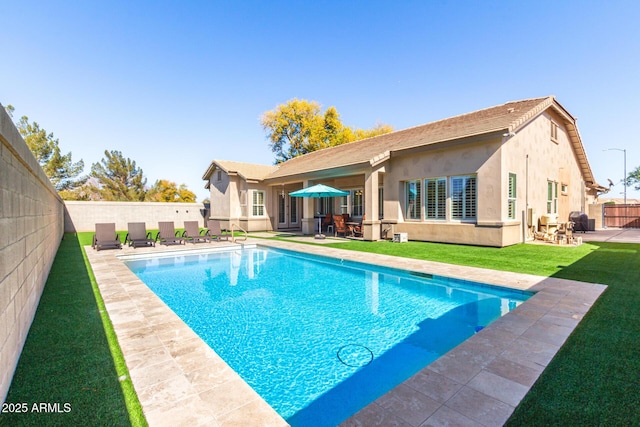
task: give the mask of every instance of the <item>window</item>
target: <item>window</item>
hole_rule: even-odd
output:
[[[550,136],[551,140],[555,142],[557,142],[558,138],[558,124],[553,121],[551,121]]]
[[[406,219],[421,219],[421,180],[413,180],[405,182]]]
[[[331,214],[333,213],[333,209],[332,198],[327,197],[323,197],[318,199],[318,212],[322,215]]]
[[[219,170],[217,172],[217,181],[220,182],[222,181],[222,172],[223,171]]]
[[[446,219],[446,178],[438,178],[434,179],[425,179],[426,197],[426,211],[425,213],[426,219],[431,219],[442,220]]]
[[[345,214],[349,212],[348,205],[348,196],[343,196],[339,199],[341,200],[340,209],[340,214]]]
[[[548,181],[547,198],[547,214],[556,214],[557,212],[558,185],[558,183],[553,181]]]
[[[469,220],[476,219],[477,199],[477,190],[476,177],[466,176],[459,177],[451,177],[451,218],[457,220]]]
[[[508,182],[508,219],[516,219],[516,209],[517,189],[517,185],[516,174],[512,173],[509,173]]]
[[[384,197],[383,187],[379,187],[378,192],[378,217],[383,219],[384,215]]]
[[[253,190],[252,195],[252,216],[265,216],[265,195],[264,191]]]
[[[352,200],[351,215],[353,217],[362,217],[364,212],[363,199],[363,189],[350,190]]]

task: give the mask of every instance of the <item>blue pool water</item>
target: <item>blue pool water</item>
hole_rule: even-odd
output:
[[[293,426],[333,426],[344,420],[409,377],[480,329],[526,300],[530,294],[453,279],[292,252],[257,247],[180,257],[127,260],[128,267],[139,277],[275,409]]]

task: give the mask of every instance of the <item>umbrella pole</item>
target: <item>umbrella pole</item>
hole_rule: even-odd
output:
[[[318,220],[319,226],[319,234],[318,234],[314,237],[317,239],[324,239],[325,237],[326,236],[322,235],[321,224],[322,226],[321,220],[322,220],[319,216]]]

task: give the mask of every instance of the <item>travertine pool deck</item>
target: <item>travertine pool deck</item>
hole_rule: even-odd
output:
[[[276,247],[475,281],[537,292],[533,297],[456,347],[392,390],[344,422],[342,426],[495,426],[503,424],[604,289],[604,285],[467,267],[265,239],[249,239],[241,243]],[[226,241],[193,245],[96,251],[87,246],[86,251],[129,370],[131,378],[150,426],[286,426],[286,422],[209,347],[124,265],[118,257],[123,255],[168,252],[200,251],[234,246]]]

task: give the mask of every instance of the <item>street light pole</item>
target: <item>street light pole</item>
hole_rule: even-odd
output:
[[[613,150],[618,151],[622,151],[624,155],[624,174],[623,178],[624,196],[624,203],[626,206],[627,202],[627,188],[626,181],[627,177],[626,166],[627,166],[626,159],[626,149],[613,148],[609,148],[602,151],[609,151]]]

